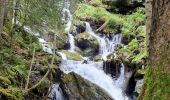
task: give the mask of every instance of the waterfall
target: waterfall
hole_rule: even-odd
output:
[[[126,88],[128,84],[128,82],[131,76],[132,76],[132,72],[130,71],[131,72],[126,72],[125,74],[125,68],[123,63],[122,62],[121,67],[122,65],[120,75],[118,79],[116,81],[116,85],[122,89],[124,91]]]
[[[105,72],[100,68],[103,67],[103,62],[90,62],[87,64],[82,64],[81,61],[76,61],[66,60],[68,61],[63,61],[61,64],[60,68],[63,72],[67,73],[72,72],[74,72],[78,74],[84,78],[88,80],[102,88],[114,99],[117,100],[126,100],[127,98],[127,97],[123,95],[123,93],[122,89],[117,86],[115,81],[111,78],[112,77],[108,75],[107,76]]]
[[[99,43],[99,55],[103,57],[102,58],[106,59],[105,58],[105,56],[107,52],[107,51],[106,47],[107,49],[105,40],[94,33],[89,23],[87,22],[85,22],[86,26],[86,32],[90,34],[92,36],[96,38]]]
[[[70,35],[70,30],[72,23],[73,18],[71,12],[70,14],[69,6],[69,2],[66,0],[64,2],[63,15],[62,20],[67,21],[67,19],[66,12],[68,16],[68,21],[66,25],[65,31],[68,35],[70,46],[70,51],[73,52],[75,51],[75,42],[74,37],[71,33]]]
[[[63,60],[61,64],[60,65],[60,69],[66,74],[71,73],[69,72],[74,72],[78,74],[85,79],[86,79],[102,88],[103,89],[115,100],[128,100],[128,98],[123,93],[128,81],[130,74],[127,75],[125,72],[125,68],[122,63],[122,65],[120,75],[117,80],[112,78],[111,76],[105,73],[103,69],[104,63],[103,61],[99,62],[91,61],[87,58],[89,57],[81,57],[85,60],[80,61],[76,61],[67,59],[67,55],[61,52],[58,52],[58,53],[62,58]],[[86,26],[86,32],[89,33],[90,37],[92,37],[96,38],[99,43],[99,56],[100,56],[105,60],[107,60],[107,56],[112,52],[114,51],[117,44],[121,44],[121,34],[117,34],[112,37],[112,39],[109,39],[105,37],[101,37],[94,33],[89,23],[87,22],[85,22]],[[71,33],[70,35],[70,30],[72,23],[73,19],[72,15],[69,10],[69,2],[66,0],[65,0],[64,4],[62,20],[66,21],[67,23],[65,28],[65,32],[68,33],[69,40],[70,46],[70,51],[75,52],[74,50],[75,48],[74,37]],[[63,96],[62,95],[62,91],[59,91],[59,86],[57,86],[53,89],[57,92],[54,93],[56,94],[55,97],[57,100],[64,100]],[[109,71],[111,71],[110,67],[108,68],[109,72],[107,73],[112,73]],[[106,67],[111,65],[106,63]]]
[[[112,40],[107,39],[109,38],[101,37],[99,36],[94,33],[89,23],[87,22],[85,22],[86,26],[86,32],[88,33],[92,36],[96,38],[99,43],[99,55],[105,60],[107,60],[107,56],[112,52],[114,52],[115,48],[117,45],[117,44],[121,44],[121,38],[122,38],[121,34],[118,34],[114,35]]]
[[[52,85],[51,89],[50,87],[51,91],[48,97],[49,99],[46,100],[64,100],[64,98],[62,90],[59,86],[59,84],[55,84],[53,85]]]

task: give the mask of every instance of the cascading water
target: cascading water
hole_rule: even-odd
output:
[[[128,84],[128,82],[131,76],[132,76],[132,72],[130,71],[131,72],[126,72],[125,74],[125,68],[123,63],[121,63],[121,67],[122,65],[120,75],[118,79],[116,81],[116,85],[122,89],[124,91],[126,88]]]
[[[101,55],[104,59],[105,57],[106,52],[107,54],[107,48],[106,50],[107,46],[106,48],[106,43],[104,39],[100,37],[95,34],[90,26],[91,25],[87,22],[85,22],[86,26],[86,32],[90,34],[90,35],[94,37],[98,40],[100,48],[99,49],[99,55]]]
[[[49,99],[47,100],[64,100],[64,98],[62,90],[59,86],[59,84],[55,84],[53,85],[52,85],[50,94],[48,96]]]
[[[73,52],[74,52],[75,46],[75,42],[74,37],[71,33],[70,35],[70,30],[72,23],[73,18],[69,10],[69,2],[66,0],[64,2],[63,15],[63,16],[62,20],[67,21],[66,12],[68,16],[68,21],[66,25],[65,32],[69,34],[68,35],[70,46],[70,51]]]
[[[86,32],[89,33],[89,34],[97,39],[99,43],[99,48],[100,46],[99,51],[99,55],[105,60],[107,60],[107,56],[112,52],[114,51],[117,44],[121,44],[121,34],[116,34],[114,37],[113,35],[113,39],[111,40],[110,40],[107,38],[103,37],[103,38],[95,34],[92,29],[89,23],[87,22],[85,22],[86,26]]]
[[[60,55],[63,60],[67,60],[67,56],[63,53],[62,52],[58,52],[59,56]]]
[[[118,100],[127,100],[127,97],[123,95],[123,93],[122,89],[118,86],[117,86],[116,82],[117,83],[120,81],[115,81],[111,78],[112,77],[108,75],[107,76],[105,72],[100,68],[103,67],[103,62],[93,62],[86,64],[82,64],[82,62],[81,61],[77,61],[67,60],[68,61],[63,61],[61,64],[60,68],[63,72],[67,73],[72,72],[74,72],[78,74],[84,78],[99,86],[105,90],[113,99]],[[122,82],[121,80],[120,83]],[[124,80],[123,81],[124,83]]]
[[[60,63],[60,68],[63,72],[67,74],[71,72],[74,72],[78,74],[82,77],[88,80],[97,85],[103,89],[115,100],[127,100],[128,98],[124,95],[123,91],[125,86],[128,79],[129,78],[124,76],[126,75],[124,68],[125,69],[123,65],[122,65],[120,77],[117,80],[112,78],[111,76],[106,74],[103,70],[103,61],[100,62],[90,61],[84,57],[84,61],[80,61],[68,60],[66,55],[64,53],[60,52],[57,53],[62,57],[63,60],[61,64]],[[107,39],[109,38],[101,37],[99,36],[94,33],[88,22],[84,22],[86,23],[86,33],[87,31],[90,35],[91,36],[95,37],[98,41],[100,46],[99,50],[99,54],[103,59],[107,60],[107,56],[112,52],[115,50],[116,45],[121,43],[121,34],[118,34],[113,37],[112,40]],[[71,27],[73,18],[69,10],[69,2],[66,0],[65,1],[63,11],[63,16],[62,20],[67,21],[66,27],[65,30],[68,34],[70,46],[70,51],[74,52],[75,46],[74,39],[73,35],[69,32]],[[56,96],[57,100],[64,100],[64,99],[61,94],[63,92],[56,90],[60,87],[58,86],[54,88],[57,92],[56,91]],[[68,21],[67,19],[68,17]],[[59,97],[61,98],[58,98]]]

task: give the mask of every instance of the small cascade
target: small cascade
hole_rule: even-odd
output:
[[[69,34],[68,35],[70,46],[70,51],[72,52],[76,51],[74,50],[75,48],[75,42],[74,37],[71,33],[70,35],[70,30],[72,23],[73,18],[71,12],[70,14],[69,5],[70,5],[68,1],[66,0],[64,2],[63,15],[62,20],[67,21],[67,17],[68,19],[68,21],[66,25],[65,32]],[[68,17],[66,15],[67,13]]]
[[[105,58],[105,56],[104,56],[107,52],[107,51],[106,47],[107,49],[105,40],[94,33],[89,23],[87,22],[85,22],[86,26],[86,32],[89,33],[89,34],[97,39],[99,43],[99,55],[103,57],[101,58]]]
[[[116,80],[116,85],[122,89],[124,91],[126,88],[128,84],[129,80],[132,75],[132,74],[131,70],[130,72],[125,72],[125,67],[123,63],[122,62],[121,67],[122,65],[119,78]]]
[[[76,61],[66,60],[68,61],[63,61],[60,67],[61,70],[66,73],[73,72],[77,73],[78,74],[84,78],[99,86],[105,90],[113,99],[118,100],[126,100],[127,98],[127,97],[123,95],[123,92],[120,87],[115,84],[116,82],[110,77],[112,76],[106,75],[106,73],[102,70],[104,69],[100,69],[103,67],[103,62],[88,62],[88,64],[82,64],[82,62],[80,61]]]
[[[51,91],[49,95],[47,100],[64,100],[64,98],[62,90],[59,86],[59,84],[54,84],[51,88],[51,90],[49,91]]]
[[[94,33],[89,23],[87,22],[85,22],[86,26],[86,32],[89,33],[89,34],[97,39],[99,43],[99,48],[100,46],[99,51],[99,55],[105,60],[107,60],[107,56],[112,52],[114,52],[115,48],[118,44],[121,44],[121,38],[122,38],[121,34],[116,34],[115,37],[114,35],[112,40],[107,39],[109,38],[101,37],[99,36]]]

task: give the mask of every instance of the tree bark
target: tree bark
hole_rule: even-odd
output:
[[[148,69],[146,74],[144,80],[143,88],[140,95],[138,99],[141,100],[170,100],[170,0],[147,0],[146,4],[147,3],[151,3],[148,5],[151,5],[152,9],[149,10],[151,11],[150,13],[146,12],[147,16],[147,20],[146,24],[147,28],[146,27],[147,31],[149,38],[149,44],[148,49],[149,53],[148,60]]]
[[[0,0],[0,35],[1,35],[3,28],[4,19],[5,5],[5,0]]]

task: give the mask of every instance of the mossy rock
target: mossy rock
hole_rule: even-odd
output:
[[[99,56],[97,56],[93,59],[98,62],[103,61],[103,58]]]
[[[144,76],[146,72],[146,70],[142,69],[138,69],[135,73],[135,75],[133,76],[137,77]]]
[[[77,47],[81,48],[80,49],[80,53],[84,56],[90,56],[98,54],[99,46],[99,44],[96,38],[92,36],[88,35],[90,34],[86,32],[82,33],[81,33],[75,36],[75,39]]]
[[[105,92],[107,91],[105,91],[96,85],[85,79],[75,73],[71,72],[71,73],[63,75],[63,77],[61,79],[61,83],[60,85],[62,89],[66,96],[65,96],[67,100],[77,100],[75,99],[84,100],[94,100],[98,99],[103,100],[112,100],[110,96]]]
[[[59,51],[67,55],[67,58],[71,60],[76,60],[77,61],[82,60],[82,58],[80,54],[73,52],[72,52],[65,50],[61,50],[63,51]]]

